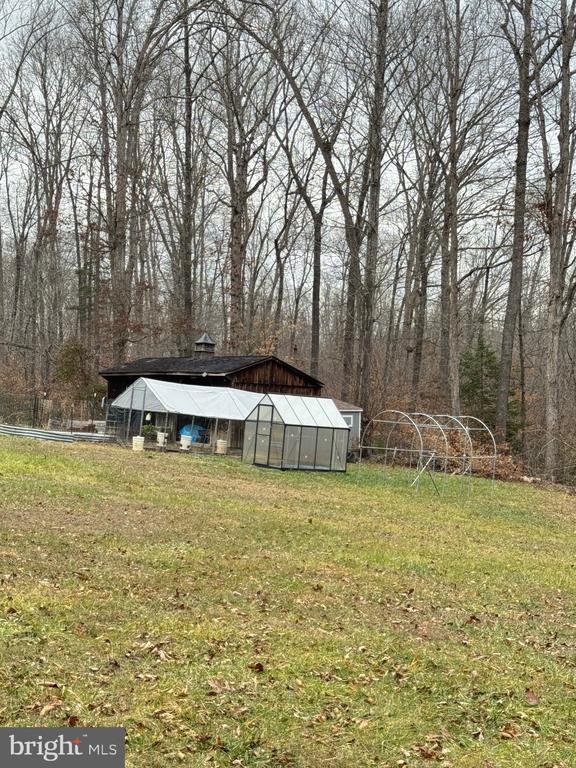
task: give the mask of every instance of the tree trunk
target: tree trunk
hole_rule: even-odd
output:
[[[368,415],[372,409],[371,405],[372,383],[371,378],[372,358],[376,272],[378,256],[381,183],[383,112],[386,63],[386,49],[388,22],[388,0],[380,0],[377,11],[376,24],[376,55],[373,75],[374,79],[368,142],[369,163],[368,167],[369,175],[368,208],[366,246],[366,262],[363,298],[362,358],[361,371],[360,404]]]
[[[5,343],[7,340],[7,329],[5,325],[5,296],[4,292],[5,288],[4,273],[4,241],[1,227],[0,229],[0,337]],[[0,362],[4,362],[7,358],[7,348],[6,344],[2,344],[0,351]]]
[[[385,405],[389,386],[396,361],[396,353],[398,341],[398,335],[396,331],[397,325],[395,321],[396,311],[396,304],[400,279],[402,256],[401,250],[397,256],[392,287],[392,292],[388,314],[383,370],[382,391],[383,401],[380,405]],[[398,318],[401,314],[401,309],[398,313]]]
[[[439,383],[439,390],[438,394],[442,407],[449,410],[450,376],[450,321],[451,317],[450,306],[450,219],[448,198],[449,194],[447,187],[444,196],[444,211],[441,238],[440,315]]]
[[[436,174],[432,171],[425,190],[421,191],[423,197],[425,196],[417,232],[418,236],[416,258],[418,269],[418,292],[415,316],[415,324],[414,347],[410,401],[412,410],[416,410],[420,393],[420,380],[422,365],[428,293],[428,282],[430,265],[428,257],[430,236],[432,227],[432,209],[436,186]]]
[[[321,272],[322,238],[323,217],[322,213],[313,217],[313,272],[312,295],[311,326],[311,343],[310,372],[312,376],[318,377],[319,373],[320,339],[320,306]]]
[[[572,56],[576,38],[576,21],[574,15],[574,5],[569,13],[565,0],[561,0],[562,38],[558,130],[557,136],[559,155],[556,168],[552,169],[549,164],[550,153],[546,152],[548,141],[542,98],[537,99],[545,159],[547,182],[547,192],[545,203],[550,256],[547,324],[547,347],[545,393],[546,446],[545,459],[546,476],[553,481],[562,479],[559,469],[560,393],[560,349],[563,326],[563,314],[570,312],[573,293],[576,284],[574,274],[570,272],[570,285],[566,284],[568,271],[574,239],[566,235],[574,225],[573,212],[574,206],[570,182],[575,153],[571,97]]]
[[[245,214],[247,189],[246,168],[240,157],[236,166],[236,175],[234,187],[232,191],[230,229],[230,316],[229,346],[231,351],[237,353],[244,352],[246,343],[243,311],[244,297],[245,228]]]
[[[347,401],[354,399],[354,393],[355,349],[356,305],[361,283],[360,267],[359,246],[356,229],[352,233],[347,226],[347,239],[349,251],[349,261],[348,272],[342,354],[343,358],[342,367],[342,377],[341,396],[342,400]]]
[[[457,197],[458,183],[456,172],[456,159],[454,155],[452,162],[450,177],[450,231],[449,266],[450,272],[449,305],[450,318],[449,323],[449,363],[450,401],[451,413],[457,416],[461,413],[460,398],[460,380],[459,365],[460,361],[459,338],[459,295],[458,272],[458,201]]]
[[[518,337],[519,357],[520,379],[520,420],[521,442],[521,451],[522,457],[525,461],[527,457],[527,443],[526,438],[527,416],[526,385],[526,371],[524,341],[523,310],[521,305],[518,320]]]
[[[522,50],[517,53],[519,94],[516,147],[514,205],[513,222],[513,236],[509,285],[502,336],[499,378],[496,408],[496,438],[499,443],[506,441],[508,415],[508,406],[511,378],[514,342],[522,292],[525,228],[527,165],[529,150],[529,133],[531,116],[530,83],[532,0],[524,0],[522,11],[524,24]]]
[[[545,468],[548,479],[554,482],[558,479],[558,465],[559,453],[558,449],[559,413],[560,333],[560,322],[553,303],[549,307],[547,321],[547,334],[548,338],[545,373],[545,420],[546,424],[545,441]]]
[[[190,41],[189,18],[187,11],[188,2],[186,2],[183,22],[184,52],[184,78],[185,122],[184,126],[185,136],[183,178],[183,189],[182,212],[180,241],[181,311],[178,339],[179,354],[184,356],[192,354],[194,341],[192,337],[195,321],[193,310],[192,281],[192,228],[193,208],[192,185],[193,170],[192,165],[192,70],[190,58]]]
[[[111,280],[112,335],[112,355],[114,363],[123,362],[126,357],[129,337],[130,298],[126,283],[127,215],[127,203],[129,180],[129,173],[127,152],[128,132],[126,107],[124,102],[125,76],[124,65],[125,47],[123,9],[119,9],[116,30],[116,50],[118,73],[118,81],[115,85],[114,100],[116,139],[115,143],[116,179],[115,188],[110,187],[109,191],[113,213],[109,226],[109,237]],[[107,134],[109,126],[104,126]]]

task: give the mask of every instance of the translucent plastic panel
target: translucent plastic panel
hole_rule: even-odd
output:
[[[260,410],[259,417],[259,421],[266,421],[270,422],[272,419],[272,411],[273,409],[271,405],[260,405],[259,412]]]
[[[246,422],[244,432],[243,448],[242,461],[252,463],[254,460],[254,452],[256,433],[256,422]]]
[[[256,439],[256,445],[254,463],[264,465],[268,465],[268,455],[270,444],[270,434],[265,435],[257,434]]]
[[[318,398],[272,394],[268,397],[274,405],[285,424],[308,426],[313,426],[343,428],[345,424],[333,400],[326,398]]]
[[[332,455],[332,470],[339,470],[343,471],[346,470],[346,459],[348,440],[348,430],[334,430],[334,439]]]
[[[326,414],[319,398],[301,398],[301,403],[310,415],[309,419],[303,416],[304,423],[321,427],[331,427],[332,425]]]
[[[271,430],[271,423],[267,421],[257,421],[257,431],[258,435],[269,435]]]
[[[284,447],[283,467],[287,469],[295,469],[298,467],[299,457],[300,439],[301,427],[287,426],[285,430]]]
[[[316,450],[315,469],[330,470],[331,466],[332,445],[334,429],[320,428],[318,432],[317,446]]]
[[[317,434],[317,429],[313,427],[302,427],[299,463],[300,468],[305,469],[314,469],[315,463],[316,440]]]
[[[291,401],[285,395],[273,395],[271,398],[280,417],[285,424],[298,425],[302,422],[296,410],[292,407]],[[300,399],[298,398],[292,398],[292,402]]]
[[[282,466],[283,443],[284,439],[284,424],[273,423],[271,432],[270,441],[269,466],[278,467],[278,468]]]
[[[247,419],[247,421],[257,421],[258,417],[259,410],[259,406],[257,406],[250,414]]]

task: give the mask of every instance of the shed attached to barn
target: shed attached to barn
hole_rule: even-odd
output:
[[[360,443],[363,408],[338,399],[334,399],[337,408],[346,423],[350,429],[349,438],[349,451],[358,447]]]

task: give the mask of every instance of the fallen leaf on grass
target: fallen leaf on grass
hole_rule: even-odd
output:
[[[174,720],[176,716],[175,713],[168,709],[157,709],[152,712],[152,717],[162,720],[166,721],[170,721]]]
[[[439,741],[439,737],[430,736],[426,738],[426,744],[419,744],[413,745],[413,749],[421,758],[429,760],[441,760],[443,756],[443,751],[441,742]]]
[[[517,726],[513,723],[506,723],[500,731],[501,738],[508,740],[515,738],[519,734],[519,730]]]
[[[527,703],[531,706],[536,706],[540,703],[538,698],[532,689],[526,687],[525,691],[526,699]]]
[[[257,661],[249,664],[248,663],[248,668],[256,672],[260,673],[264,671],[264,666],[261,662]]]
[[[79,580],[85,581],[89,579],[89,575],[87,573],[80,571],[76,571],[72,572],[72,575],[76,576]]]
[[[160,661],[169,661],[174,659],[174,655],[165,648],[169,644],[170,640],[158,641],[154,642],[150,640],[146,642],[137,646],[136,646],[140,652],[144,651],[156,657]]]
[[[48,703],[43,706],[40,711],[40,716],[44,716],[48,714],[52,711],[58,708],[63,704],[62,700],[58,699],[53,699]]]
[[[234,690],[232,685],[229,682],[213,679],[208,681],[208,685],[210,686],[210,690],[207,695],[211,696],[220,695]]]
[[[120,668],[120,663],[115,659],[113,658],[108,661],[106,665],[102,668],[101,673],[105,675],[109,675],[114,674],[116,670]]]

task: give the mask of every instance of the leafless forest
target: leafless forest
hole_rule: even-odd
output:
[[[198,331],[209,330],[222,353],[275,353],[319,376],[331,394],[362,404],[369,415],[386,406],[454,413],[471,412],[487,420],[533,471],[570,480],[576,468],[576,312],[574,159],[576,149],[575,0],[76,0],[17,4],[4,0],[0,22],[0,386],[13,392],[45,391],[92,395],[100,366],[135,357],[190,353]]]

